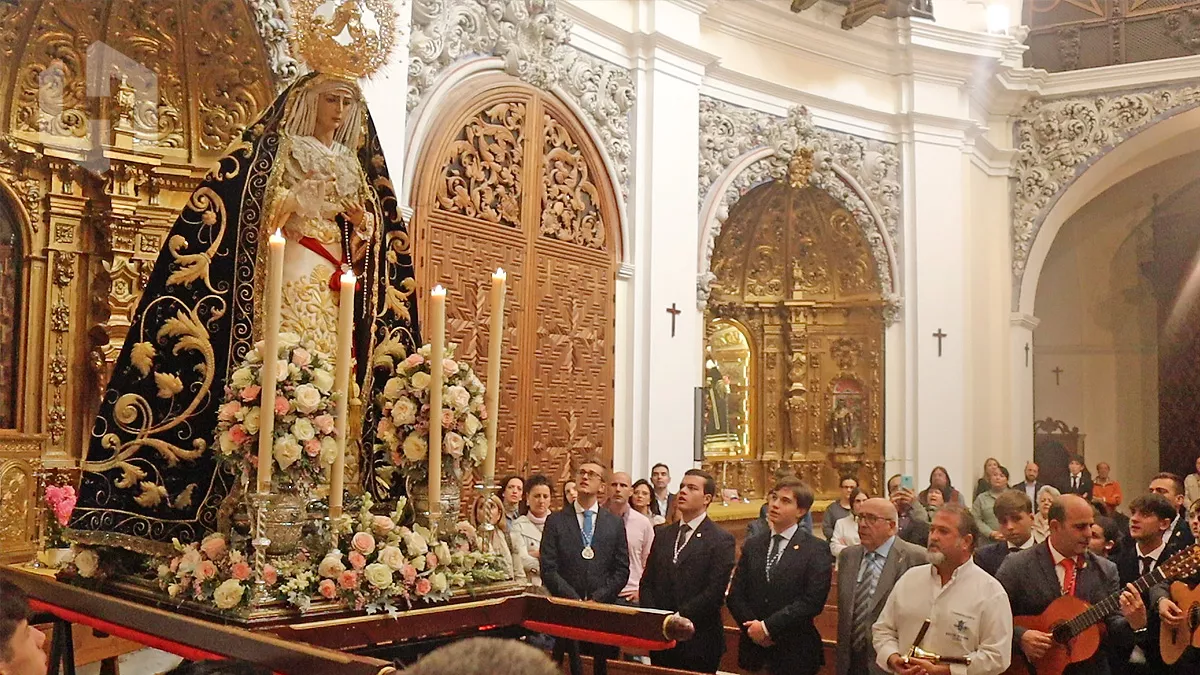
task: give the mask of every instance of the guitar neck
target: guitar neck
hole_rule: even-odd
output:
[[[1064,632],[1067,639],[1074,638],[1091,626],[1101,621],[1112,612],[1120,610],[1119,599],[1124,587],[1117,592],[1108,596],[1061,626],[1059,630]],[[1159,569],[1155,569],[1134,581],[1133,584],[1142,594],[1152,587],[1168,578]]]

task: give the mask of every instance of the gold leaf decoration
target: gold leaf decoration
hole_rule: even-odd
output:
[[[172,504],[173,509],[181,510],[189,508],[192,504],[193,494],[198,485],[194,483],[191,483],[176,497]]]
[[[152,367],[156,351],[154,345],[149,342],[143,341],[135,344],[131,350],[131,363],[141,373],[143,377],[147,376]]]
[[[142,481],[139,486],[142,492],[134,500],[143,507],[150,508],[159,505],[163,499],[167,497],[167,491],[164,487],[148,481]]]
[[[166,400],[172,398],[183,390],[183,384],[180,378],[176,375],[172,373],[155,373],[155,379],[158,389],[157,396]]]
[[[146,472],[142,469],[134,465],[127,462],[121,462],[118,467],[122,470],[122,477],[115,482],[116,486],[123,489],[129,489],[147,476]]]

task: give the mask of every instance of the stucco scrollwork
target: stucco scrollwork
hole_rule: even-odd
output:
[[[259,34],[263,41],[269,66],[273,74],[276,91],[281,91],[294,81],[302,73],[301,65],[291,54],[288,41],[290,9],[289,0],[248,0],[248,6]]]
[[[554,0],[413,0],[407,105],[410,111],[418,105],[442,72],[455,62],[478,56],[497,56],[503,59],[505,72],[541,89],[560,92],[575,103],[594,132],[615,169],[622,194],[627,197],[631,148],[629,137],[629,120],[634,101],[634,84],[629,70],[594,57],[569,45],[571,22],[558,14]]]
[[[701,271],[697,280],[699,303],[706,303],[713,278],[710,269],[714,244],[732,205],[751,188],[766,181],[788,178],[789,165],[798,152],[811,157],[809,183],[829,193],[852,214],[870,248],[887,303],[886,320],[892,324],[899,316],[898,280],[893,278],[889,242],[896,257],[896,270],[901,268],[899,153],[895,144],[853,136],[816,127],[806,107],[791,107],[786,118],[700,96],[700,150],[699,179],[701,211],[711,191],[736,161],[757,150],[768,147],[770,154],[749,164],[726,184],[721,194],[715,195],[715,222],[707,229]]]
[[[1018,153],[1015,165],[1012,238],[1013,242],[1012,263],[1015,287],[1019,289],[1031,247],[1049,210],[1065,190],[1094,161],[1120,143],[1163,117],[1200,104],[1200,86],[1182,89],[1033,101],[1026,105],[1014,128]]]

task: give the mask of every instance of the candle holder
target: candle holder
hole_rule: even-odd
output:
[[[248,496],[253,520],[252,539],[251,543],[254,549],[254,567],[255,579],[253,591],[250,601],[251,606],[261,606],[269,604],[275,600],[265,580],[265,569],[268,563],[268,551],[271,545],[271,539],[267,536],[269,512],[272,503],[271,494],[267,493],[253,492]]]
[[[484,516],[483,521],[475,523],[479,540],[480,551],[484,553],[493,552],[496,527],[490,520],[486,505],[483,510]],[[494,483],[494,479],[485,482],[490,484],[481,483],[475,484],[474,488],[478,495],[471,511],[472,519],[476,519],[480,511],[480,499],[484,505],[492,503],[500,487]],[[496,505],[502,517],[503,517],[503,505]]]

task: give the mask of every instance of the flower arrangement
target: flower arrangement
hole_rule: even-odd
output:
[[[279,471],[272,470],[272,477],[282,474],[294,482],[304,480],[314,483],[319,481],[325,468],[332,465],[337,453],[333,364],[329,358],[318,351],[311,342],[302,342],[298,334],[280,333],[277,367],[273,457]],[[260,343],[246,355],[244,363],[232,373],[225,389],[225,401],[219,408],[216,435],[219,454],[223,459],[256,469],[259,425],[261,410],[261,380],[262,360]]]
[[[431,378],[430,345],[425,345],[415,353],[398,361],[388,350],[380,350],[374,365],[390,371],[384,387],[376,402],[379,412],[376,430],[377,445],[387,452],[393,464],[411,478],[422,481],[428,474],[428,436],[430,415],[429,388]],[[487,442],[483,427],[488,413],[484,405],[484,386],[468,364],[454,359],[455,345],[448,345],[442,366],[443,384],[441,417],[443,430],[442,475],[458,479],[483,462],[487,453]]]
[[[183,545],[176,539],[172,542],[178,554],[165,563],[158,566],[157,577],[160,585],[172,599],[211,602],[220,610],[230,611],[247,604],[249,600],[253,571],[250,562],[242,552],[230,548],[223,534],[211,534],[200,542]],[[264,570],[263,579],[270,587],[278,583],[278,574],[269,564]]]
[[[68,546],[63,534],[77,501],[77,496],[74,487],[69,485],[47,485],[44,490],[44,500],[48,508],[45,517],[45,546],[49,548],[60,548]]]

